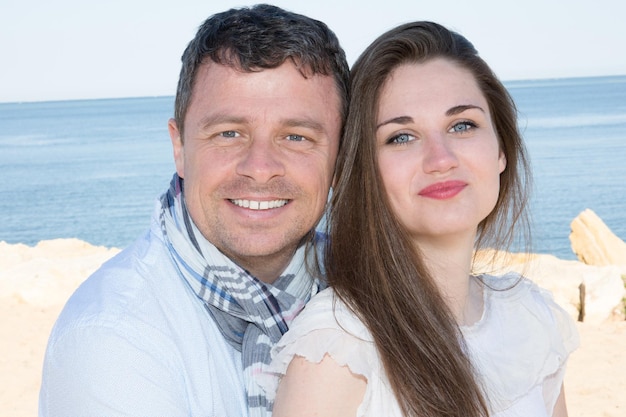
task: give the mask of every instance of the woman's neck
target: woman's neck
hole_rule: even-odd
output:
[[[450,243],[444,244],[440,242],[419,242],[419,248],[434,280],[459,325],[470,325],[480,319],[482,315],[482,287],[475,282],[470,276],[473,253],[473,238],[471,239],[457,239]]]

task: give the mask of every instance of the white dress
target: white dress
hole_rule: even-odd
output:
[[[532,416],[537,417],[551,416],[563,380],[566,361],[569,355],[578,345],[578,335],[573,321],[566,312],[555,303],[550,293],[523,277],[512,289],[496,290],[492,288],[506,288],[520,278],[512,274],[501,277],[481,276],[482,281],[488,285],[483,288],[484,308],[482,318],[472,326],[461,328],[466,340],[470,356],[477,370],[494,417]],[[272,400],[278,384],[295,354],[313,362],[319,362],[328,353],[339,365],[347,365],[353,373],[363,375],[367,380],[366,393],[356,415],[360,417],[379,416],[402,416],[369,331],[334,294],[330,288],[315,296],[292,324],[290,329],[272,351],[273,360],[266,373],[257,378]]]

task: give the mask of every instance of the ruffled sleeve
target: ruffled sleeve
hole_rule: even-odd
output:
[[[522,401],[526,401],[530,392],[541,392],[546,408],[550,415],[558,397],[563,380],[566,362],[569,356],[579,345],[578,335],[574,322],[567,312],[557,304],[549,292],[539,287],[530,280],[523,278],[513,288],[501,291],[489,289],[498,287],[497,280],[519,279],[519,277],[506,276],[501,278],[482,277],[486,284],[485,291],[485,312],[482,320],[474,326],[463,329],[472,360],[481,380],[493,412],[497,413],[507,409]]]
[[[280,381],[294,356],[300,356],[314,363],[320,362],[326,354],[330,356],[340,365],[347,366],[354,373],[366,377],[367,385],[364,399],[357,413],[358,416],[374,415],[382,411],[386,416],[391,408],[398,408],[393,403],[395,398],[390,390],[370,333],[367,329],[334,294],[330,287],[316,295],[292,323],[290,329],[272,350],[272,362],[257,379],[260,386],[264,389],[269,400],[273,400]]]

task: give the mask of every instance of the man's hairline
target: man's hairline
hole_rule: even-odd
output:
[[[286,63],[291,61],[300,74],[306,80],[310,80],[302,70],[303,67],[297,65],[296,58],[291,56],[282,61],[279,65],[272,67],[244,70],[240,65],[233,63],[224,63],[216,61],[207,55],[198,65],[191,81],[191,89],[188,102],[183,115],[183,120],[178,121],[174,119],[181,135],[181,141],[184,142],[185,121],[189,110],[194,100],[198,77],[201,69],[211,65],[218,65],[230,68],[243,74],[248,74],[260,72],[267,70],[277,69]],[[332,80],[337,100],[337,112],[340,119],[340,126],[344,123],[342,115],[343,106],[348,103],[344,103],[344,99],[337,75],[331,71],[328,75],[320,72],[314,73],[311,66],[306,66],[311,77],[327,77]]]

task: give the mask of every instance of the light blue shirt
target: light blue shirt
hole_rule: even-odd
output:
[[[39,417],[122,416],[194,416],[247,416],[245,389],[240,353],[227,343],[201,303],[176,272],[163,242],[157,220],[154,216],[150,232],[106,263],[80,286],[67,303],[52,331],[45,356],[39,403]]]

